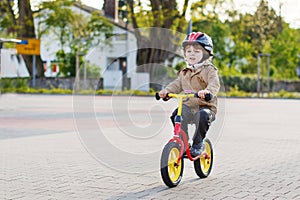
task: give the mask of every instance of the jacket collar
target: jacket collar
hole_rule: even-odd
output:
[[[195,71],[199,68],[202,67],[205,63],[205,61],[202,62],[194,65],[191,65],[187,64],[187,68],[193,70],[191,71]]]
[[[201,63],[197,64],[193,66],[187,64],[187,67],[182,70],[180,70],[184,72],[185,75],[187,71],[191,71],[192,72],[192,76],[193,76],[199,73],[204,67],[204,66],[209,65],[210,65],[211,62],[208,60],[206,60]]]

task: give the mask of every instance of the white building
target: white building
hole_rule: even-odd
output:
[[[26,67],[26,65],[21,55],[15,54],[17,53],[15,49],[1,49],[1,55],[0,64],[1,68],[0,69],[1,77],[5,77],[9,78],[16,77],[28,77],[29,75],[29,73]]]
[[[129,31],[125,23],[118,20],[118,15],[117,0],[108,1],[103,14],[110,20],[113,25],[113,37],[109,38],[111,41],[111,45],[109,46],[98,45],[91,49],[89,51],[85,56],[85,61],[93,65],[100,67],[101,71],[101,76],[103,79],[103,88],[105,89],[120,90],[125,88],[128,89],[149,91],[150,78],[148,73],[136,73],[136,67],[137,45],[136,38],[133,32]],[[40,38],[41,42],[40,50],[41,52],[41,57],[43,61],[47,62],[48,68],[44,76],[55,76],[56,74],[50,68],[50,63],[56,60],[55,54],[60,48],[59,41],[51,34],[44,35]],[[76,3],[72,8],[72,10],[85,16],[92,15],[90,14],[97,9]],[[14,61],[16,56],[14,51],[9,54],[2,55],[2,60],[7,60],[10,56],[11,62],[16,63],[15,65],[24,65],[21,60],[19,64]],[[2,70],[2,77],[24,76],[28,76],[28,72],[25,73],[22,66],[22,73],[16,72],[13,76],[11,72],[9,76]],[[9,64],[6,62],[1,65],[3,69]],[[38,21],[34,20],[37,28]],[[68,48],[64,50],[68,53]],[[15,68],[20,68],[19,66]]]

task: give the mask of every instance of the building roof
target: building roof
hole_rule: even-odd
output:
[[[120,28],[127,30],[131,32],[133,32],[133,29],[131,25],[129,24],[125,25],[127,24],[122,20],[118,20],[118,22],[117,22],[111,18],[106,16],[105,15],[104,11],[102,10],[100,10],[96,8],[88,6],[79,2],[75,2],[74,6],[76,6],[76,7],[85,11],[89,13],[97,12],[102,16],[106,17],[112,24],[119,27]]]

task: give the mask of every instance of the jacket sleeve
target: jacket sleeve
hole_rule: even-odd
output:
[[[169,93],[180,93],[182,91],[181,80],[181,73],[179,73],[177,79],[176,79],[167,85],[165,88]]]
[[[208,77],[207,84],[208,82],[206,89],[210,91],[214,97],[215,96],[216,96],[219,91],[220,87],[220,83],[218,73],[218,71],[213,65],[208,72],[208,74],[207,79]]]

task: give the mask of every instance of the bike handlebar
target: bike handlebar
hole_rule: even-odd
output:
[[[197,98],[201,98],[198,95],[198,93],[184,94],[177,94],[169,93],[168,92],[167,97],[182,98],[193,98],[191,97]],[[208,102],[209,101],[213,98],[213,95],[211,93],[207,93],[206,95],[205,93],[205,97],[204,100]],[[160,100],[161,96],[160,98],[159,93],[156,93],[155,96],[156,100]],[[169,100],[164,98],[163,98],[164,101]]]

